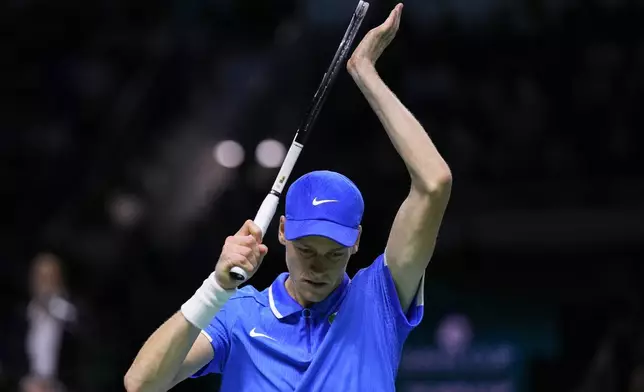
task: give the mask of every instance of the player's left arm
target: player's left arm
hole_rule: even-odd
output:
[[[452,179],[450,169],[439,153],[422,126],[381,79],[375,68],[376,60],[393,39],[398,29],[403,4],[398,4],[384,23],[369,32],[355,50],[347,65],[349,72],[383,125],[391,141],[405,163],[411,178],[411,186],[410,193],[402,204],[394,220],[386,247],[385,256],[387,264],[391,272],[402,307],[406,311],[413,301],[426,268],[432,256],[441,222],[450,196]]]

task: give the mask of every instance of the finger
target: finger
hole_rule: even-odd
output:
[[[258,244],[255,238],[251,235],[247,235],[243,236],[234,236],[229,238],[227,242],[229,243],[250,247],[255,246]]]
[[[259,246],[260,245],[256,243],[251,247],[252,253],[248,256],[248,260],[252,263],[255,268],[257,267],[260,261],[261,257],[261,252]]]
[[[239,255],[245,258],[251,258],[254,252],[260,253],[258,248],[254,249],[251,247],[238,244],[232,243],[228,244],[225,250],[226,254],[232,257],[231,255]]]
[[[382,50],[388,46],[392,41],[396,35],[398,31],[400,23],[401,6],[396,6],[392,11],[390,18],[394,19],[388,24],[386,29],[382,35],[381,43],[383,44]]]
[[[402,4],[397,4],[391,12],[391,13],[388,19],[388,27],[387,31],[389,34],[394,33],[398,30],[400,23],[401,16],[402,10]]]
[[[263,256],[264,258],[268,252],[268,247],[265,245],[264,244],[260,244],[258,248],[258,249],[260,253],[260,256],[263,260]]]
[[[397,5],[390,13],[390,14],[387,19],[383,24],[388,29],[394,26],[397,18],[398,12],[399,7]]]
[[[261,243],[263,234],[260,227],[253,222],[249,220],[248,226],[249,230],[249,234],[253,236],[259,244],[260,243]]]
[[[403,8],[403,4],[401,3],[395,7],[396,13],[396,19],[395,26],[395,30],[398,30],[400,24],[402,13]]]
[[[266,245],[262,244],[260,244],[258,248],[260,253],[260,254],[257,266],[258,268],[262,263],[264,258],[268,252],[268,248]]]
[[[389,41],[396,32],[398,28],[399,22],[400,8],[398,4],[390,13],[386,20],[379,26],[374,29],[374,33],[375,33],[385,41]]]
[[[250,224],[253,222],[250,220],[246,220],[242,226],[235,235],[238,236],[246,236],[251,234],[250,229]]]
[[[259,248],[259,250],[262,255],[266,255],[268,251],[268,247],[266,245],[262,244],[260,244],[258,248]]]
[[[246,258],[254,267],[258,264],[261,257],[261,253],[259,248],[259,244],[256,243],[253,237],[249,236],[247,238],[252,241],[252,245],[244,245],[236,244],[232,243],[230,247],[226,250],[231,253],[238,254]]]
[[[248,259],[238,254],[234,255],[231,255],[231,258],[229,260],[230,269],[231,269],[236,266],[241,268],[249,274],[249,275],[253,273],[256,267],[256,266],[251,263]]]
[[[386,20],[378,26],[370,30],[366,35],[374,35],[378,37],[385,35],[392,27],[394,23],[396,10],[395,11],[395,7],[390,13]]]

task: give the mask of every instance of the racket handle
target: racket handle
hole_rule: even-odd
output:
[[[238,281],[242,282],[247,280],[248,276],[247,272],[245,271],[241,268],[237,266],[235,266],[230,270],[230,274],[232,278]]]
[[[255,217],[254,222],[261,230],[262,234],[263,239],[269,226],[273,218],[279,204],[279,196],[272,193],[269,193],[264,200],[261,205]]]
[[[253,222],[261,229],[262,239],[265,235],[269,225],[273,218],[279,204],[279,196],[272,193],[269,193],[262,203]],[[242,282],[248,280],[248,273],[239,267],[234,267],[230,270],[230,274],[234,279]]]

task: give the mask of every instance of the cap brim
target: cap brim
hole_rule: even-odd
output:
[[[359,234],[359,230],[341,225],[330,221],[322,220],[309,220],[293,221],[287,219],[285,223],[285,238],[290,241],[309,236],[319,236],[326,237],[346,247],[350,247],[355,245]]]

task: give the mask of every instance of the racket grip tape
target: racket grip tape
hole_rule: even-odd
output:
[[[269,193],[261,204],[259,209],[254,219],[254,223],[261,229],[263,239],[269,226],[276,212],[277,208],[279,204],[279,196],[273,193]]]
[[[269,225],[273,218],[279,204],[279,196],[273,193],[269,193],[265,198],[260,207],[253,222],[261,229],[262,239],[265,235]],[[239,267],[233,267],[230,271],[231,276],[238,281],[246,281],[248,278],[248,273]]]

